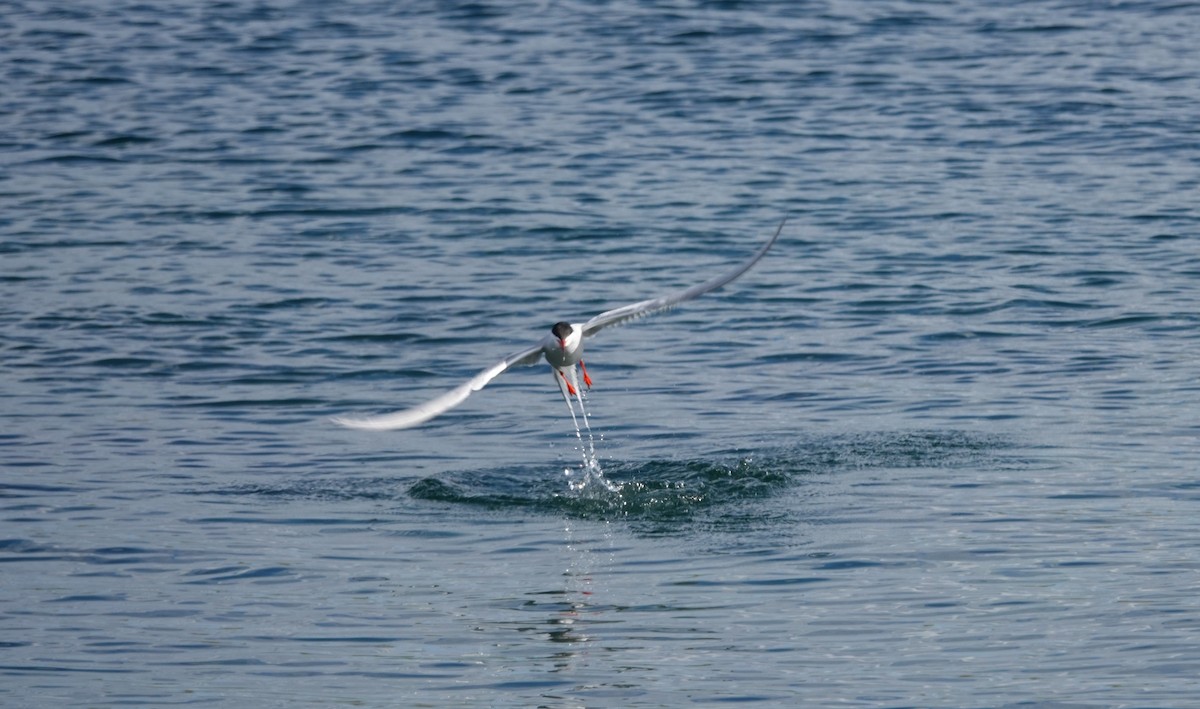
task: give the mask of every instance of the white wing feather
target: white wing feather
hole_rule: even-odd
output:
[[[431,419],[462,403],[472,393],[481,389],[498,376],[514,366],[536,364],[543,352],[543,345],[539,344],[510,355],[458,387],[421,405],[402,411],[375,417],[334,417],[333,422],[347,427],[368,430],[392,430],[413,427]],[[607,311],[592,318],[583,325],[583,336],[590,337],[603,328],[621,324],[631,320],[666,310],[723,286],[741,276],[758,262],[774,244],[786,223],[786,217],[780,224],[773,236],[747,261],[733,270],[699,285],[662,297],[646,300]]]
[[[482,371],[468,381],[456,388],[442,395],[410,409],[375,417],[354,418],[350,417],[334,417],[333,422],[346,427],[367,430],[392,430],[412,427],[431,419],[460,404],[472,393],[481,389],[502,373],[514,366],[534,364],[540,359],[543,349],[541,344],[514,353],[492,366]]]
[[[607,311],[592,318],[584,324],[584,336],[588,338],[603,328],[625,323],[631,320],[663,311],[722,287],[745,273],[763,257],[775,242],[787,221],[786,217],[780,224],[773,236],[747,261],[733,270],[703,283],[669,295],[643,301]]]

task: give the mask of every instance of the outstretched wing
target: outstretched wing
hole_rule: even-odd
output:
[[[333,422],[347,427],[366,430],[391,430],[407,428],[420,424],[439,415],[460,404],[473,392],[478,391],[502,373],[517,365],[533,365],[540,359],[543,349],[542,345],[538,344],[527,349],[511,354],[458,387],[442,395],[413,408],[375,417],[354,418],[350,417],[333,417]]]
[[[758,262],[768,251],[778,238],[787,220],[785,217],[771,238],[747,261],[731,271],[696,286],[668,295],[631,304],[607,311],[592,318],[584,324],[583,336],[588,337],[606,327],[622,324],[631,320],[666,310],[724,286],[744,274]]]
[[[511,354],[458,387],[442,395],[413,408],[381,416],[357,418],[349,417],[336,417],[332,419],[335,423],[352,428],[368,430],[392,430],[413,427],[431,419],[462,403],[473,392],[481,389],[502,373],[515,366],[535,364],[541,357],[544,345],[538,344],[524,350]],[[786,217],[770,239],[747,261],[732,271],[698,285],[673,294],[632,304],[604,312],[590,319],[583,325],[583,336],[590,336],[604,328],[666,310],[723,286],[741,276],[756,264],[774,244],[786,223]]]

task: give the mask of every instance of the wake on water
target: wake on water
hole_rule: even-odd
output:
[[[1025,468],[1046,463],[1027,457],[1032,451],[1003,436],[953,430],[869,432],[842,434],[791,434],[769,449],[711,452],[694,457],[606,461],[602,469],[595,448],[605,440],[591,431],[587,415],[576,414],[576,437],[581,462],[554,475],[544,462],[466,470],[448,470],[417,477],[399,470],[390,475],[348,477],[342,472],[196,490],[195,495],[268,496],[276,499],[389,501],[400,497],[427,502],[486,509],[499,514],[534,514],[602,521],[625,521],[640,533],[685,535],[701,529],[743,532],[763,525],[774,527],[799,512],[777,501],[795,499],[795,494],[817,495],[856,471],[916,468],[943,469],[966,468],[990,469]]]

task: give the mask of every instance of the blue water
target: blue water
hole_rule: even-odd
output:
[[[16,0],[0,13],[0,706],[661,707],[711,703],[868,707],[1194,707],[1200,694],[1200,128],[1200,4],[1147,2],[369,2],[75,3]],[[583,478],[580,442],[546,366],[509,372],[455,410],[418,429],[379,434],[338,429],[329,416],[392,411],[432,397],[540,336],[550,325],[701,282],[747,257],[787,214],[791,219],[774,251],[742,280],[677,310],[603,333],[589,343],[590,417],[602,479]]]

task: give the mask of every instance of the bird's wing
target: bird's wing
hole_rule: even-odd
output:
[[[412,408],[380,416],[359,418],[347,417],[334,417],[332,422],[351,428],[367,430],[392,430],[412,427],[431,419],[462,403],[472,392],[480,390],[500,374],[517,365],[531,365],[537,362],[543,352],[543,345],[538,344],[524,350],[511,354],[458,387],[438,397]]]
[[[666,310],[724,286],[744,274],[762,258],[777,240],[787,220],[786,217],[780,224],[773,236],[747,261],[731,271],[696,286],[668,295],[631,304],[607,311],[592,318],[584,324],[583,336],[591,336],[605,327],[622,324],[631,320]]]

